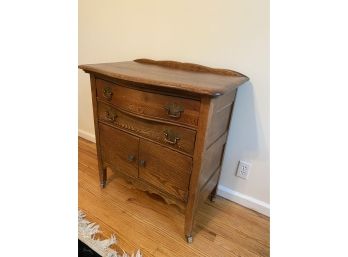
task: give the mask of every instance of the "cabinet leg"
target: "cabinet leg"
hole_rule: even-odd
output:
[[[212,202],[214,202],[215,196],[216,196],[217,188],[217,184],[212,191],[209,196],[209,200]]]
[[[105,188],[106,184],[107,176],[107,169],[105,168],[99,168],[99,174],[100,182],[100,186],[101,188]]]
[[[188,242],[189,244],[193,242],[193,239],[192,235],[186,235],[187,244]]]
[[[192,234],[194,223],[194,213],[186,210],[187,211],[185,219],[185,224],[184,231],[187,243],[192,243],[193,239]]]

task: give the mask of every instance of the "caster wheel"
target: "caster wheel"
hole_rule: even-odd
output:
[[[193,242],[193,238],[192,235],[188,235],[190,236],[186,236],[187,243],[189,243],[189,244]]]
[[[102,183],[100,183],[100,187],[101,189],[105,188],[106,182]]]

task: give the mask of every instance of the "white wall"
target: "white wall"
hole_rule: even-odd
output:
[[[250,77],[250,82],[239,89],[226,150],[219,189],[219,194],[265,214],[269,214],[269,67],[269,0],[254,1],[250,0],[177,0],[173,1],[159,0],[136,1],[126,0],[79,0],[79,64],[106,62],[126,61],[143,57],[155,59],[166,59],[202,64],[207,66],[234,69]],[[88,138],[93,138],[94,131],[89,78],[85,73],[79,70],[79,134]],[[248,180],[241,179],[234,176],[239,159],[248,161],[252,163],[252,169]]]

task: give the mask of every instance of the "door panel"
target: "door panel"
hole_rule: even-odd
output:
[[[140,139],[139,148],[139,177],[162,190],[184,201],[187,201],[188,189],[192,167],[192,158],[151,142]]]
[[[99,125],[100,141],[102,160],[106,163],[110,165],[115,169],[130,176],[137,178],[138,176],[138,153],[139,139],[136,137],[128,134],[119,130],[106,125],[100,123]]]

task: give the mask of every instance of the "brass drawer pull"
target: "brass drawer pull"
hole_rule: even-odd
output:
[[[164,140],[165,142],[173,145],[177,144],[177,141],[181,138],[177,135],[178,134],[169,129],[166,129],[164,132],[165,137]]]
[[[111,100],[112,98],[113,93],[111,88],[109,87],[107,87],[103,89],[103,95],[107,100]]]
[[[145,160],[140,160],[139,163],[140,168],[141,167],[145,167],[145,162],[146,164]]]
[[[105,119],[110,120],[108,121],[114,122],[116,120],[117,116],[116,112],[114,111],[116,110],[111,109],[105,112]]]
[[[128,154],[128,158],[127,158],[129,162],[133,162],[135,160],[135,156],[130,154],[129,156]]]
[[[185,111],[184,110],[184,107],[178,104],[172,103],[173,104],[168,104],[164,107],[167,111],[168,116],[175,118],[180,118],[181,116],[181,112]]]

